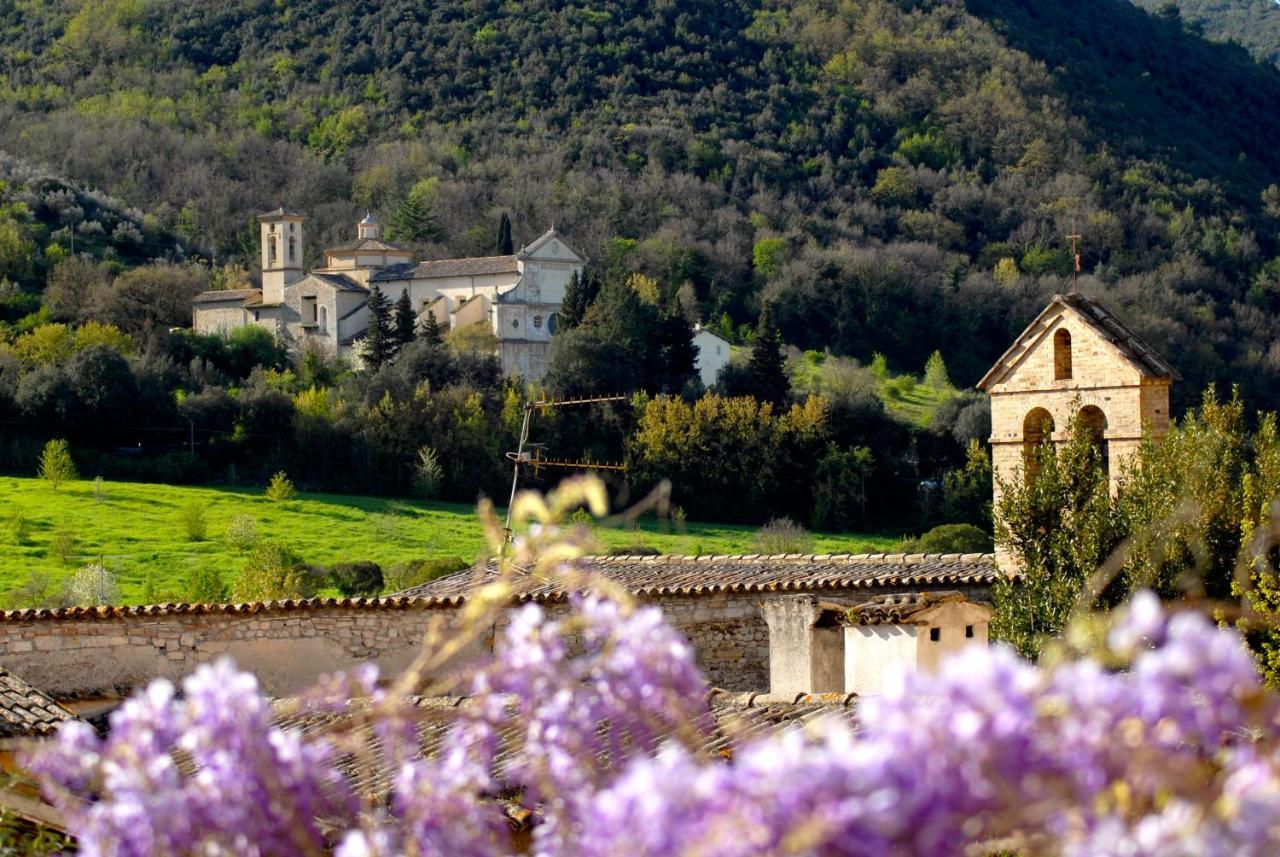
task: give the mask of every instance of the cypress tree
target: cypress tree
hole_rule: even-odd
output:
[[[390,360],[394,353],[396,344],[394,340],[391,319],[391,306],[379,288],[374,286],[366,305],[369,318],[364,340],[364,361],[367,368],[375,370]]]
[[[394,317],[394,337],[398,345],[403,345],[413,340],[415,335],[416,317],[408,291],[405,289],[395,304]]]
[[[434,310],[428,308],[422,321],[419,326],[419,338],[434,345],[438,345],[443,343],[443,335],[436,317]]]
[[[770,402],[779,407],[785,402],[790,386],[785,370],[781,337],[773,318],[771,304],[766,304],[761,313],[754,343],[748,365],[748,373],[752,393],[758,400]]]
[[[497,243],[497,255],[512,255],[514,251],[511,222],[508,214],[504,211],[501,216],[498,232]]]

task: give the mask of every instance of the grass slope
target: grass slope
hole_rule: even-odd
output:
[[[274,503],[255,491],[104,481],[100,501],[91,482],[71,482],[56,491],[40,479],[0,478],[0,591],[17,586],[33,569],[64,577],[86,562],[99,561],[117,573],[126,602],[141,601],[147,574],[152,573],[156,592],[181,591],[188,569],[196,564],[217,569],[229,582],[241,566],[241,556],[222,539],[228,521],[237,514],[254,517],[261,537],[288,543],[310,563],[327,565],[343,561],[371,560],[385,566],[413,559],[454,555],[473,561],[486,550],[474,508],[459,504],[395,501],[378,498],[325,494],[302,494],[287,503]],[[754,530],[749,527],[690,523],[680,532],[659,532],[658,521],[647,519],[635,530],[598,527],[597,537],[604,550],[641,544],[667,553],[752,553]],[[814,550],[826,553],[889,550],[897,540],[887,536],[817,535]],[[198,543],[187,540],[180,518],[181,509],[192,502],[205,505],[209,538]],[[52,535],[60,529],[73,532],[78,542],[74,558],[63,564],[51,549]],[[29,522],[29,535],[23,544],[15,543],[11,518],[15,513]]]

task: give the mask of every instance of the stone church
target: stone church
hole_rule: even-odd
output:
[[[444,331],[483,324],[496,335],[503,371],[537,381],[545,374],[551,339],[556,329],[556,315],[571,275],[581,272],[586,261],[554,228],[512,255],[415,262],[410,251],[382,239],[380,224],[370,215],[357,224],[355,240],[324,251],[324,266],[306,271],[303,260],[303,214],[283,207],[257,216],[260,225],[262,288],[200,293],[194,301],[193,328],[200,333],[223,333],[250,324],[266,328],[292,349],[309,342],[319,343],[331,354],[352,358],[368,326],[367,300],[376,287],[393,303],[406,291],[420,317],[431,311]]]
[[[976,385],[991,397],[993,473],[1005,482],[1034,475],[1034,453],[1040,444],[1065,441],[1071,419],[1078,415],[1098,445],[1114,491],[1125,460],[1135,452],[1146,430],[1159,440],[1170,428],[1170,386],[1179,376],[1175,369],[1098,301],[1075,293],[1056,296]],[[993,501],[999,503],[999,481],[993,488]]]

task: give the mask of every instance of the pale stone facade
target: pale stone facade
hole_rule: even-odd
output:
[[[992,465],[997,481],[993,488],[993,502],[1000,501],[999,482],[1026,477],[1029,458],[1041,442],[1060,442],[1067,437],[1071,420],[1078,416],[1092,426],[1115,491],[1125,461],[1136,451],[1146,431],[1158,440],[1166,434],[1170,424],[1169,397],[1171,382],[1178,377],[1175,370],[1098,302],[1076,294],[1056,296],[977,385],[991,396],[992,426]]]
[[[357,225],[357,238],[352,242],[325,250],[325,265],[306,274],[302,260],[303,215],[285,208],[260,215],[262,289],[203,293],[194,300],[193,327],[203,334],[223,334],[252,323],[268,329],[290,348],[301,348],[305,342],[316,343],[331,354],[353,358],[358,352],[358,343],[368,327],[367,302],[373,288],[380,289],[392,304],[406,291],[420,317],[429,310],[445,332],[474,324],[486,324],[498,340],[497,354],[505,372],[536,380],[545,374],[558,310],[570,277],[581,273],[586,260],[552,229],[514,255],[414,262],[410,251],[382,240],[379,223],[369,215]]]

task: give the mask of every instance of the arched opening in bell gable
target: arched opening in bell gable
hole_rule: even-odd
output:
[[[1077,417],[1087,436],[1098,452],[1103,472],[1109,476],[1109,452],[1105,434],[1107,427],[1107,420],[1105,414],[1099,407],[1092,405],[1087,405],[1080,410]]]
[[[1028,482],[1032,482],[1038,477],[1040,470],[1040,459],[1044,447],[1052,442],[1052,435],[1055,427],[1052,415],[1044,408],[1038,407],[1031,410],[1023,420],[1023,447],[1024,471]]]
[[[1064,328],[1060,328],[1053,336],[1054,356],[1054,380],[1068,380],[1073,377],[1072,354],[1072,338],[1070,332]]]

